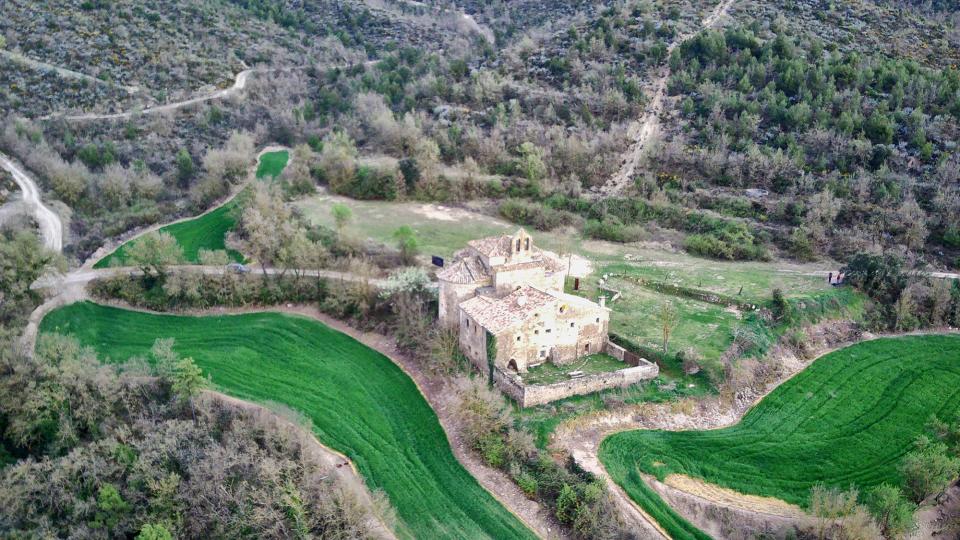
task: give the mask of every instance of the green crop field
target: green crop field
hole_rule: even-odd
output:
[[[183,249],[185,260],[190,263],[199,263],[198,253],[201,249],[212,250],[226,250],[231,260],[241,262],[245,259],[243,255],[233,250],[226,249],[225,243],[226,235],[236,224],[241,206],[238,200],[242,194],[214,210],[196,218],[161,227],[160,231],[171,234]],[[288,162],[289,154],[286,150],[262,154],[256,174],[257,179],[268,175],[274,177],[280,174]],[[111,266],[126,264],[126,252],[132,241],[123,244],[114,251],[96,263],[93,268],[107,268]]]
[[[196,218],[180,222],[160,228],[160,231],[172,234],[182,248],[186,262],[196,263],[200,262],[198,256],[200,249],[215,250],[225,250],[225,236],[235,225],[238,217],[239,205],[236,198],[234,199],[210,212]],[[105,268],[115,265],[122,265],[126,263],[126,253],[132,241],[120,246],[113,252],[96,263],[93,268]],[[243,255],[233,250],[227,250],[228,254],[233,261],[243,262]]]
[[[270,152],[264,153],[261,157],[256,173],[256,178],[263,178],[268,175],[274,178],[280,175],[288,163],[289,157],[289,152],[285,150],[280,151]]]
[[[147,354],[156,337],[174,337],[178,354],[193,357],[218,388],[236,397],[259,402],[275,401],[302,412],[312,420],[315,433],[322,442],[346,455],[355,463],[371,488],[384,490],[398,514],[398,535],[410,538],[534,538],[532,533],[478,484],[455,459],[436,416],[411,379],[385,357],[348,336],[310,319],[274,313],[197,317],[150,314],[102,306],[87,302],[59,308],[42,321],[41,331],[71,334],[98,351],[101,356],[118,362]]]
[[[897,466],[933,414],[948,420],[960,413],[960,336],[914,336],[867,341],[826,355],[767,396],[735,426],[720,430],[675,432],[661,431],[631,431],[613,435],[601,442],[600,457],[610,474],[639,503],[645,503],[638,470],[662,478],[671,473],[685,474],[744,493],[774,497],[805,507],[812,487],[819,482],[844,489],[854,485],[864,490],[884,482],[899,485],[901,481]]]

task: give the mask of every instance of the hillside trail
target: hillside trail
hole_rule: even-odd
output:
[[[652,96],[640,121],[631,125],[628,136],[632,142],[624,157],[621,165],[617,172],[600,187],[587,192],[588,197],[595,199],[618,196],[629,186],[639,163],[659,129],[659,119],[664,111],[666,87],[670,74],[669,63],[658,69],[657,76],[652,85]],[[721,0],[714,10],[703,19],[699,28],[680,35],[667,46],[667,58],[681,44],[704,30],[712,28],[727,14],[734,0]]]
[[[781,376],[761,389],[749,389],[739,392],[730,403],[724,403],[719,397],[703,400],[695,404],[692,411],[673,411],[669,403],[629,406],[617,411],[601,411],[562,423],[551,436],[550,448],[571,456],[580,466],[606,480],[615,498],[628,499],[618,505],[622,508],[638,507],[610,477],[598,456],[600,443],[607,437],[618,432],[634,430],[659,430],[674,431],[719,429],[734,425],[761,400],[822,356],[860,342],[889,337],[912,335],[958,333],[957,330],[922,331],[896,334],[872,334],[859,332],[853,323],[840,321],[828,321],[809,328],[807,341],[812,353],[801,358],[791,351],[778,347],[771,353],[782,360],[784,369]],[[691,495],[714,506],[775,521],[805,519],[797,513],[799,508],[776,499],[759,497],[720,488],[697,479],[677,478],[660,485],[687,495]],[[647,516],[642,513],[633,512],[634,516]],[[663,532],[662,538],[671,538]]]
[[[27,66],[38,71],[54,72],[61,77],[65,78],[78,80],[97,85],[109,87],[115,87],[123,89],[129,94],[137,94],[140,90],[138,86],[121,85],[97,78],[90,75],[73,70],[34,59],[20,53],[12,51],[0,49],[0,55],[10,60]]]
[[[75,115],[51,114],[41,119],[50,119],[55,118],[73,122],[80,122],[106,120],[124,120],[139,116],[173,112],[179,109],[210,101],[231,98],[240,94],[246,89],[249,78],[252,74],[267,73],[289,72],[307,69],[308,66],[287,66],[283,67],[263,68],[251,68],[243,70],[236,74],[234,82],[230,87],[179,101],[140,109],[138,108],[117,113],[90,113]],[[339,64],[326,67],[330,69],[350,67],[355,64]],[[380,60],[368,60],[362,64],[368,66],[377,64]]]
[[[418,0],[398,0],[398,2],[418,7],[437,10],[441,13],[453,13],[464,23],[469,30],[481,36],[486,41],[492,45],[495,41],[495,37],[492,31],[488,28],[479,24],[472,16],[464,12],[455,9],[445,8],[437,8],[427,4]]]
[[[34,217],[38,223],[44,246],[59,253],[62,249],[63,227],[60,217],[42,202],[39,189],[35,181],[14,161],[4,154],[0,152],[0,167],[10,172],[15,182],[21,190],[23,202],[31,209]]]

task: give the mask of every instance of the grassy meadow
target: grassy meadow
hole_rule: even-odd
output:
[[[289,151],[285,150],[279,150],[281,151],[267,152],[261,155],[256,174],[256,178],[261,179],[269,176],[274,179],[281,174],[289,161]]]
[[[241,262],[245,259],[241,253],[226,248],[225,241],[227,233],[235,227],[241,208],[241,194],[219,207],[198,217],[162,227],[158,230],[171,234],[183,249],[185,260],[190,263],[199,263],[198,253],[201,249],[212,250],[226,250],[231,260]],[[259,179],[278,176],[287,164],[289,157],[288,151],[266,152],[261,157],[255,176]],[[126,265],[126,251],[134,239],[123,244],[95,264],[95,269]]]
[[[108,307],[86,302],[58,309],[42,320],[41,331],[74,335],[84,344],[95,348],[102,358],[118,362],[147,354],[156,337],[174,337],[178,354],[193,357],[219,390],[239,398],[259,402],[279,402],[308,416],[318,438],[325,444],[347,455],[356,465],[370,488],[384,490],[398,514],[397,534],[403,538],[534,538],[533,534],[486,491],[455,459],[436,416],[411,379],[387,358],[350,337],[310,319],[274,313],[200,317],[157,315]]]
[[[663,478],[672,473],[689,475],[743,493],[774,497],[806,507],[811,489],[817,482],[845,489],[855,485],[863,491],[884,482],[899,486],[902,479],[897,467],[901,457],[910,450],[932,415],[951,420],[960,412],[960,336],[937,336],[933,335],[879,339],[854,345],[824,356],[763,399],[734,427],[705,431],[629,431],[610,436],[601,443],[600,457],[610,475],[639,503],[645,502],[639,471]]]

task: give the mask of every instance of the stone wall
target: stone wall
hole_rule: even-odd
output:
[[[603,353],[604,352],[626,363],[631,366],[637,366],[643,363],[649,363],[647,360],[634,353],[627,350],[623,347],[608,341],[604,345]]]
[[[523,407],[532,407],[573,396],[587,394],[615,387],[626,387],[639,382],[655,378],[659,373],[658,366],[638,357],[638,365],[612,372],[599,373],[546,385],[525,385],[515,374],[496,368],[494,374],[494,384],[505,394]]]

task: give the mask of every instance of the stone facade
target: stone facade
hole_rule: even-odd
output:
[[[470,241],[456,256],[454,262],[439,272],[439,318],[442,324],[459,329],[460,350],[480,369],[485,370],[490,362],[504,370],[525,373],[528,367],[549,361],[559,365],[570,363],[583,356],[600,352],[606,342],[610,312],[602,305],[562,291],[566,276],[566,265],[553,253],[538,249],[527,232],[520,228],[515,234]],[[487,357],[495,349],[493,359]]]

